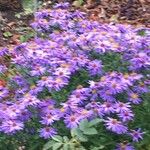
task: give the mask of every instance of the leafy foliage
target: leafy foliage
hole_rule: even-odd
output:
[[[85,150],[87,149],[82,146],[82,142],[86,142],[90,141],[90,136],[93,135],[98,134],[98,133],[95,127],[97,125],[103,120],[97,118],[89,122],[87,119],[84,120],[80,123],[78,128],[75,128],[71,130],[71,136],[70,140],[67,136],[63,136],[63,137],[58,135],[53,137],[52,140],[48,141],[44,146],[43,150],[51,150],[49,149],[56,150]],[[105,147],[103,146],[101,146],[101,149]]]

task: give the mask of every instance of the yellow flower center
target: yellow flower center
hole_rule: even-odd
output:
[[[136,99],[139,97],[137,94],[133,93],[132,95],[131,93],[131,98]]]

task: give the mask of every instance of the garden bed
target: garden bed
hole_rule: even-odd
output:
[[[43,9],[36,12],[34,21],[31,25],[36,32],[35,38],[27,42],[22,43],[11,50],[4,48],[0,51],[0,67],[1,71],[0,76],[0,133],[0,149],[14,150],[22,147],[27,150],[86,150],[98,150],[102,149],[107,150],[142,150],[140,149],[149,150],[150,130],[149,124],[150,122],[149,106],[150,86],[150,50],[149,46],[150,32],[149,28],[144,27],[136,28],[130,25],[114,24],[107,24],[97,21],[89,20],[88,15],[84,12],[77,10],[71,10],[69,3],[59,3],[51,9]]]

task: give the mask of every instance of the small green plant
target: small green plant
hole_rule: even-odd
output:
[[[85,119],[82,121],[80,123],[78,128],[73,128],[71,131],[71,136],[70,138],[66,136],[62,136],[58,135],[53,137],[52,140],[49,141],[44,145],[43,150],[86,150],[82,145],[83,142],[87,142],[91,140],[90,137],[91,135],[95,135],[99,133],[97,131],[95,126],[102,122],[102,119],[99,119],[97,118],[91,121],[87,121],[89,120]],[[101,149],[105,147],[103,146],[101,146]]]
[[[6,32],[4,32],[3,35],[5,38],[8,38],[14,35],[10,32],[8,31]]]

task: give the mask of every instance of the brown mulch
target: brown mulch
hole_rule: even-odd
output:
[[[95,20],[97,20],[101,22],[108,23],[112,22],[115,23],[130,24],[140,26],[150,27],[150,0],[84,0],[84,2],[82,6],[74,6],[71,8],[76,9],[80,9],[84,11],[88,14],[90,19]],[[21,18],[19,20],[15,18],[15,13],[22,11],[21,1],[19,0],[0,0],[0,48],[7,45],[12,44],[18,44],[18,39],[17,39],[20,35],[16,34],[15,29],[19,26],[29,26],[30,18],[25,19]],[[4,37],[3,33],[8,31],[10,32],[14,35],[12,37],[8,37],[8,38]],[[73,4],[74,0],[54,0],[57,2],[68,1]],[[18,23],[22,21],[21,25]],[[50,1],[48,0],[42,0],[45,1]]]
[[[21,2],[23,1],[19,0],[0,0],[0,11],[13,10],[19,12],[21,9],[22,11],[22,6]]]
[[[4,47],[14,46],[20,43],[19,39],[22,34],[23,33],[18,32],[17,29],[24,28],[28,28],[31,20],[34,17],[29,16],[19,17],[21,18],[16,18],[15,15],[17,13],[19,13],[23,11],[23,8],[21,4],[21,0],[0,0],[0,50],[3,46]],[[8,32],[11,33],[12,36],[5,37],[4,34],[4,33]]]
[[[122,23],[126,23],[134,25],[140,25],[148,27],[150,27],[150,0],[87,0],[85,6],[84,4],[82,8],[80,8],[88,12],[90,18],[94,20],[98,20],[104,22],[113,22]]]
[[[16,34],[15,36],[16,33],[15,30],[20,24],[19,20],[15,17],[15,14],[21,12],[23,10],[21,2],[21,0],[0,0],[0,48],[6,46],[10,44],[15,44],[13,45],[17,44],[17,40],[19,39],[14,39],[14,35],[16,38]],[[13,35],[12,36],[6,37],[4,35],[5,32],[9,32]],[[22,20],[21,18],[20,20]]]

